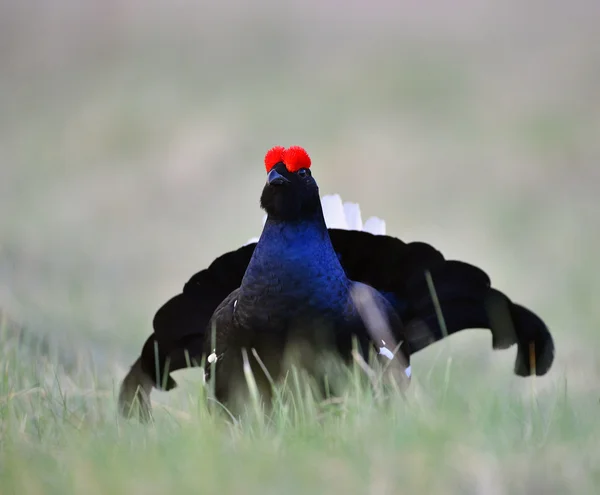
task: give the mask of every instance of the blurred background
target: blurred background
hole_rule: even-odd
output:
[[[257,203],[264,180],[263,155],[271,146],[298,144],[308,149],[322,194],[339,193],[345,201],[359,202],[364,218],[374,215],[385,218],[388,233],[406,241],[430,241],[448,257],[465,260],[486,269],[496,286],[543,316],[557,340],[557,357],[552,376],[569,377],[571,386],[586,391],[600,376],[598,355],[600,218],[600,3],[594,0],[417,2],[413,1],[203,1],[111,0],[92,2],[57,0],[51,2],[0,2],[0,311],[9,319],[61,346],[94,351],[125,366],[135,359],[150,330],[154,312],[194,274],[219,256],[260,233],[262,213]],[[489,333],[469,331],[448,340],[460,357],[475,361],[482,373],[492,366],[512,366],[515,349],[492,354]],[[440,343],[415,356],[413,371],[417,377],[436,357]]]

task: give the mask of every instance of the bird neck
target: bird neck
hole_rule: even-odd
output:
[[[241,283],[240,292],[241,299],[245,299],[244,295],[251,295],[252,300],[260,299],[266,302],[274,298],[282,298],[287,297],[299,303],[308,298],[312,299],[327,298],[332,289],[342,290],[348,281],[336,253],[333,248],[321,210],[319,213],[311,218],[298,221],[283,221],[268,217],[260,237]]]

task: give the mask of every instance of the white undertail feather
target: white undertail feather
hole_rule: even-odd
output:
[[[348,224],[340,195],[334,194],[336,195],[326,195],[321,198],[321,202],[326,224],[328,228],[336,228],[346,230],[348,230]]]
[[[370,217],[363,224],[359,203],[343,202],[339,194],[324,195],[321,200],[325,221],[328,228],[336,228],[346,230],[352,230],[365,231],[375,235],[385,235],[386,231],[386,224],[384,220],[374,216]],[[244,245],[258,242],[259,237],[253,237],[247,241]],[[263,215],[262,223],[265,224],[268,215]]]
[[[366,221],[362,230],[369,232],[375,235],[386,235],[386,224],[384,220],[373,216]]]
[[[359,231],[363,229],[363,223],[361,215],[360,207],[358,203],[345,202],[343,205],[345,217],[346,217],[347,226],[349,230],[359,230]]]
[[[339,194],[327,195],[322,197],[321,202],[327,227],[330,228],[338,228],[348,230],[354,230],[365,231],[377,235],[385,235],[386,231],[386,226],[385,221],[377,217],[372,216],[363,223],[360,207],[358,203],[347,202],[343,202]]]

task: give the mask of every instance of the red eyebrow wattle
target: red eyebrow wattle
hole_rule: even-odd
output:
[[[311,164],[311,159],[305,149],[299,146],[292,146],[287,149],[281,146],[275,146],[266,153],[264,160],[265,166],[267,173],[278,163],[284,163],[289,172],[293,173],[303,168],[310,168]]]

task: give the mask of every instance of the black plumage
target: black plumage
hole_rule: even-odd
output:
[[[410,355],[439,340],[462,329],[483,328],[492,330],[493,349],[503,349],[518,344],[515,373],[521,376],[546,374],[553,361],[554,347],[552,337],[541,319],[527,308],[514,303],[505,295],[492,287],[488,276],[477,267],[460,261],[448,260],[432,246],[419,242],[405,243],[393,237],[357,231],[326,228],[316,183],[307,167],[297,169],[280,161],[271,167],[260,201],[268,217],[259,241],[222,255],[188,281],[182,292],[163,305],[156,314],[153,322],[154,332],[145,343],[140,357],[132,367],[121,388],[119,400],[121,411],[127,415],[137,388],[142,389],[140,414],[146,419],[149,415],[148,395],[153,387],[169,390],[177,385],[169,373],[193,365],[200,365],[202,357],[213,353],[216,358],[215,392],[219,400],[228,403],[237,386],[244,383],[241,350],[254,348],[272,376],[277,377],[284,371],[283,353],[290,341],[309,343],[311,351],[330,350],[349,360],[353,337],[357,339],[363,354],[381,345],[380,338],[365,326],[350,295],[356,286],[368,291],[387,318],[394,342],[402,343],[399,356],[402,363],[409,364]],[[211,347],[211,328],[215,328],[216,348]],[[253,370],[260,378],[261,368],[254,365]]]

